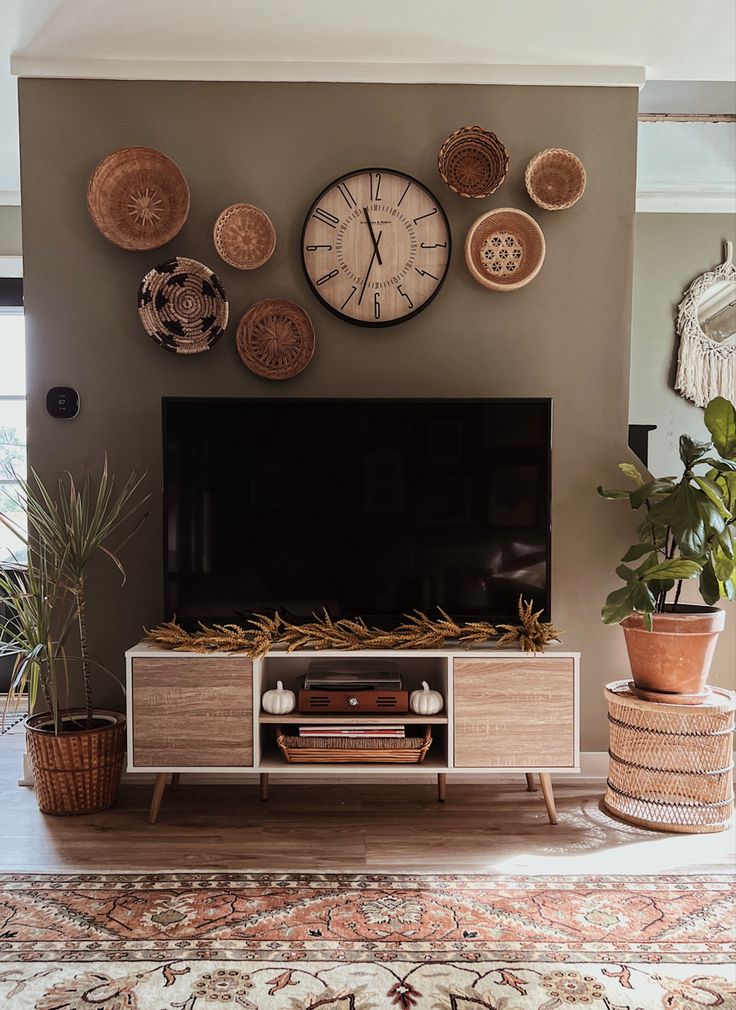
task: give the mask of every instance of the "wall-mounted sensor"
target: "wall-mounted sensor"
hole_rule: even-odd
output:
[[[80,407],[80,400],[79,393],[72,387],[58,386],[50,389],[47,394],[46,401],[47,412],[53,417],[60,419],[71,419],[78,415]]]

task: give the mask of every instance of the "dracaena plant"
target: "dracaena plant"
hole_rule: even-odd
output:
[[[632,509],[643,513],[637,532],[637,542],[629,547],[616,571],[625,584],[608,595],[602,610],[603,621],[608,624],[617,623],[634,614],[643,614],[645,627],[652,628],[652,615],[677,608],[683,581],[697,578],[703,602],[711,607],[721,598],[736,599],[736,406],[720,396],[706,406],[704,418],[712,441],[699,442],[683,434],[679,442],[679,452],[683,467],[682,475],[645,480],[633,464],[620,464],[620,469],[634,484],[633,490],[598,489],[598,494],[607,499],[627,499]]]

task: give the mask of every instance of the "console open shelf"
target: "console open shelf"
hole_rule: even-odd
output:
[[[316,713],[305,714],[294,711],[286,715],[272,715],[262,712],[259,717],[259,724],[282,724],[287,725],[304,724],[323,724],[360,725],[366,723],[373,723],[407,725],[446,725],[449,721],[446,712],[441,712],[433,716],[422,716],[411,713],[399,714],[376,713],[353,716],[343,713]]]

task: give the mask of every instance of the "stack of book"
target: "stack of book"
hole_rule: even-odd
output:
[[[377,722],[375,723],[345,724],[331,723],[303,725],[299,726],[299,737],[319,738],[338,737],[351,739],[374,738],[405,738],[405,726]]]

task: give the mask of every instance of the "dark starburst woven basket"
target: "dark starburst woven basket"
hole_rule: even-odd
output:
[[[140,318],[147,333],[164,349],[178,354],[195,354],[210,349],[222,334],[228,322],[229,306],[225,292],[217,276],[205,265],[195,260],[184,257],[176,257],[150,271],[142,280],[138,293],[138,307]]]
[[[33,771],[38,805],[42,813],[60,816],[90,813],[106,809],[114,804],[121,776],[126,747],[125,731],[126,717],[121,713],[97,710],[94,719],[104,724],[91,729],[60,733],[57,737],[50,728],[54,725],[48,712],[28,718],[26,738],[28,752]],[[84,726],[85,712],[81,709],[61,712],[64,722],[74,720]]]
[[[505,147],[495,134],[477,126],[465,126],[450,135],[441,147],[438,158],[439,172],[444,182],[458,195],[469,198],[484,198],[496,191],[506,178],[509,160]]]

